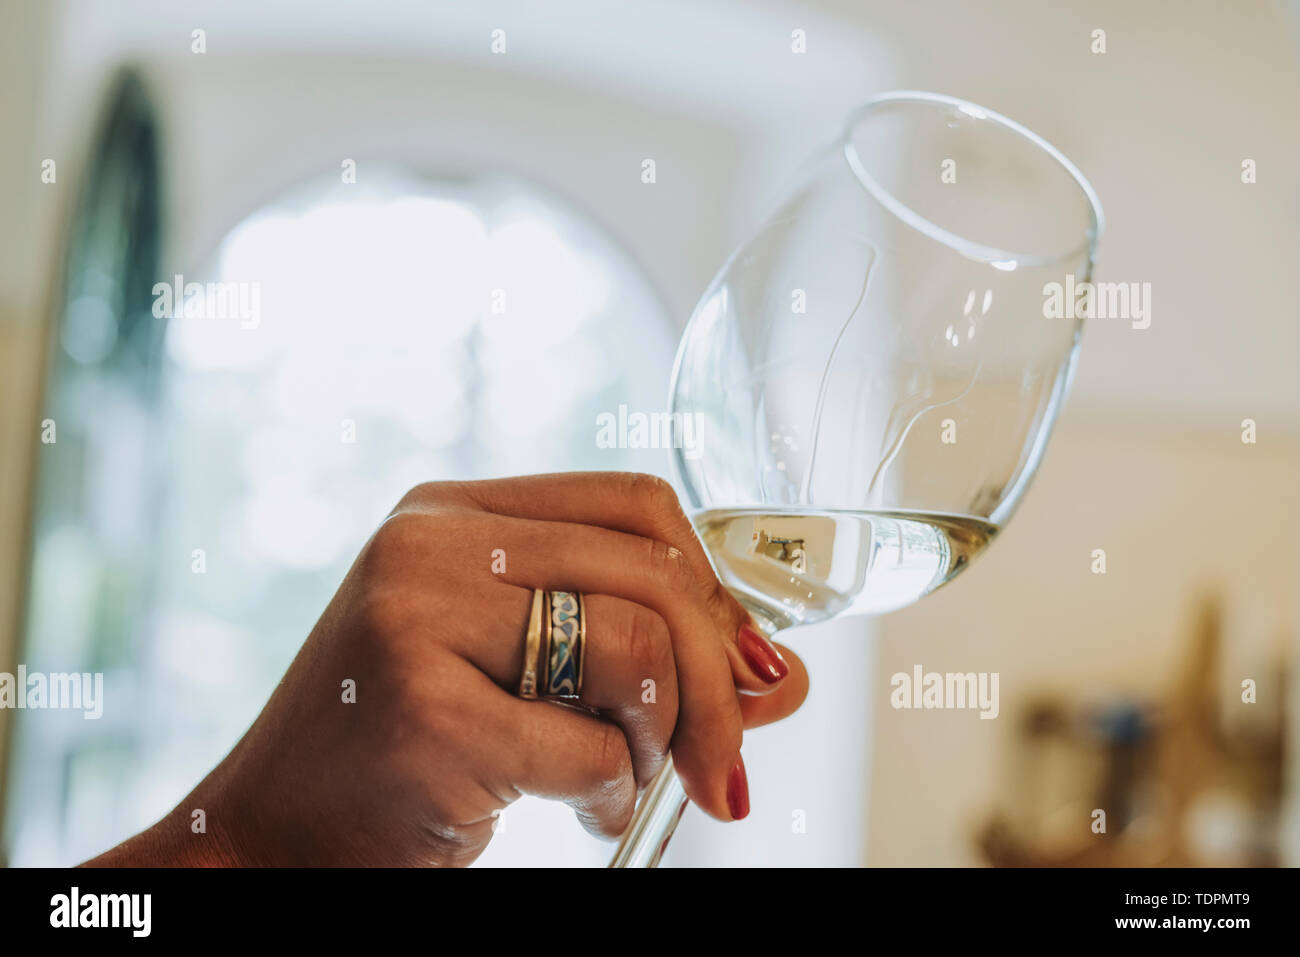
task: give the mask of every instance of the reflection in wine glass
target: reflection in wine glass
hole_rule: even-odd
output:
[[[1038,136],[999,114],[948,96],[904,91],[875,97],[852,115],[840,136],[810,162],[804,178],[761,230],[732,256],[704,294],[682,339],[672,384],[672,410],[704,422],[704,443],[696,456],[674,455],[676,473],[694,523],[722,581],[768,633],[845,614],[880,613],[908,605],[951,579],[985,548],[1013,512],[1036,469],[1072,376],[1082,321],[1045,318],[1044,287],[1069,275],[1088,281],[1103,218],[1095,192],[1070,161]],[[614,858],[613,866],[655,866],[686,803],[671,763],[649,788]]]

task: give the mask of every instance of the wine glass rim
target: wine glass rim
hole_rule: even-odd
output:
[[[971,258],[982,260],[1003,271],[1011,271],[1021,266],[1048,266],[1071,260],[1085,253],[1090,263],[1104,227],[1104,215],[1099,198],[1091,184],[1076,165],[1055,146],[1025,126],[993,110],[954,96],[918,90],[895,90],[871,96],[851,113],[845,125],[842,140],[845,157],[855,177],[884,206],[907,225]],[[852,140],[852,131],[865,116],[879,107],[898,103],[924,103],[951,106],[975,119],[991,121],[1022,137],[1052,158],[1069,174],[1081,191],[1087,203],[1090,219],[1089,229],[1079,245],[1059,255],[1047,256],[1012,251],[975,242],[948,230],[927,219],[897,199],[872,176],[863,163]]]

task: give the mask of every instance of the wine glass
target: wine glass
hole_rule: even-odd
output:
[[[1048,290],[1089,281],[1103,216],[1096,194],[1080,172],[1062,153],[1025,127],[995,112],[949,96],[906,90],[873,97],[850,116],[840,136],[810,160],[793,191],[755,236],[734,253],[700,300],[681,342],[671,389],[672,413],[693,417],[698,443],[674,452],[674,470],[688,511],[721,580],[768,634],[846,614],[878,614],[910,604],[950,580],[988,545],[1016,508],[1037,468],[1072,378],[1082,319],[1048,318]],[[610,866],[656,866],[687,801],[671,761],[647,790]]]

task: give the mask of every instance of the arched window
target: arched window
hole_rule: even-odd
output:
[[[201,273],[156,277],[153,310],[166,329],[156,392],[142,434],[156,463],[155,540],[118,572],[149,580],[148,599],[126,622],[133,650],[106,679],[107,707],[116,712],[110,737],[75,727],[80,739],[45,735],[40,762],[62,769],[57,801],[24,786],[9,809],[24,829],[10,835],[14,864],[67,864],[97,852],[156,820],[219,761],[254,719],[369,534],[406,489],[421,481],[587,468],[665,471],[666,453],[598,448],[596,417],[625,403],[662,409],[673,349],[673,327],[641,272],[609,239],[556,200],[523,183],[502,180],[440,181],[368,165],[362,182],[320,181],[287,192],[234,225]],[[567,808],[527,802],[506,814],[509,826],[484,859],[603,864],[609,848],[582,840]],[[447,565],[492,559],[463,554],[449,541]],[[559,827],[528,826],[537,817],[565,819]],[[28,631],[28,648],[46,636]],[[18,760],[38,760],[30,748]]]

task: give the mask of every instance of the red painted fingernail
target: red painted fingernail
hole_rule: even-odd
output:
[[[738,642],[741,652],[750,668],[765,683],[774,684],[785,678],[789,672],[789,668],[773,644],[751,625],[745,624],[739,629]]]
[[[728,776],[727,797],[729,810],[734,820],[740,820],[746,817],[750,811],[747,778],[742,757],[738,757]]]

